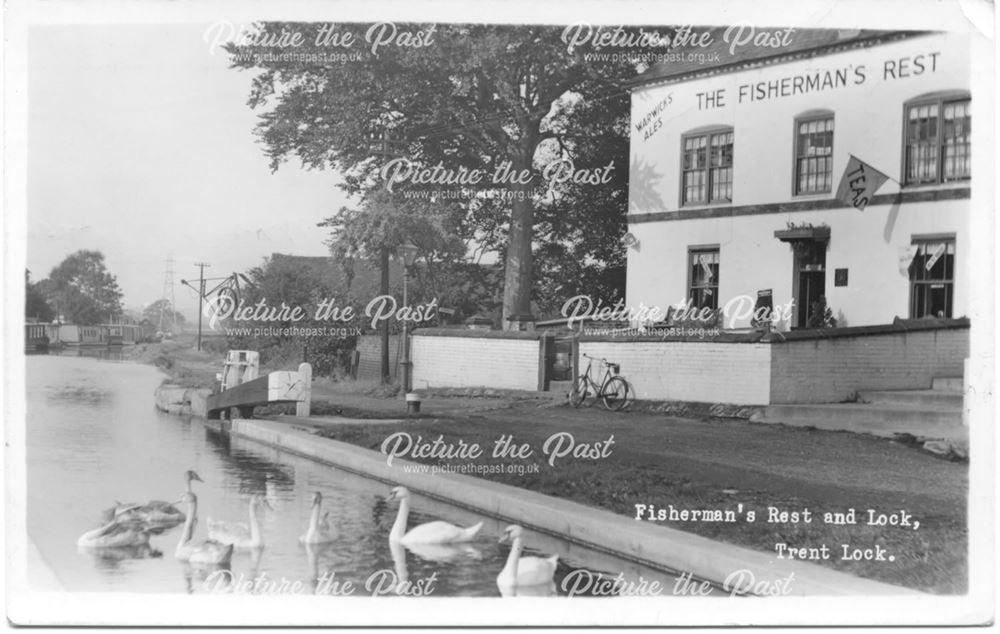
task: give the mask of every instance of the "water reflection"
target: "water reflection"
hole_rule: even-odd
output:
[[[78,546],[78,551],[82,554],[92,558],[96,568],[106,570],[118,570],[123,562],[129,560],[151,558],[158,558],[163,556],[163,552],[154,548],[148,544],[113,547],[102,547],[98,548],[87,546]]]
[[[105,361],[120,362],[129,360],[129,350],[121,346],[104,347],[100,346],[64,346],[60,347],[53,347],[44,351],[32,352],[26,353],[30,356],[47,356],[83,358],[91,358]]]
[[[556,584],[552,582],[542,584],[512,587],[497,585],[502,597],[549,597],[557,595]]]
[[[182,574],[186,594],[194,594],[195,590],[207,590],[213,593],[222,593],[231,591],[234,581],[230,563],[218,564],[194,564],[184,561],[182,565]]]

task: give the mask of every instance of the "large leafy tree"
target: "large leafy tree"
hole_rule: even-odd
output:
[[[68,322],[83,325],[94,325],[122,315],[122,293],[118,285],[116,277],[109,272],[105,266],[104,255],[99,251],[81,250],[68,256],[51,271],[48,278],[40,282],[38,286],[51,306]]]
[[[536,282],[534,298],[540,310],[549,315],[557,314],[565,299],[583,293],[610,304],[624,298],[626,255],[622,240],[627,229],[629,131],[628,94],[614,94],[602,99],[578,101],[552,124],[562,131],[560,153],[571,159],[576,168],[596,173],[610,163],[621,168],[609,171],[606,183],[599,187],[566,182],[553,187],[553,195],[537,205],[536,224]]]
[[[497,168],[531,177],[502,182],[509,195],[501,199],[472,201],[467,207],[475,237],[502,252],[505,260],[503,299],[504,324],[512,317],[530,314],[534,272],[534,242],[539,185],[544,185],[542,155],[559,156],[584,131],[556,124],[580,99],[600,102],[619,98],[624,92],[620,83],[636,73],[636,66],[621,56],[589,57],[583,46],[571,50],[561,38],[562,28],[545,26],[441,25],[428,35],[429,25],[400,24],[390,27],[398,32],[422,33],[423,47],[385,45],[346,63],[329,63],[311,54],[329,54],[329,48],[317,45],[328,25],[268,23],[260,25],[262,40],[286,32],[301,32],[303,45],[294,50],[298,55],[282,57],[252,44],[230,46],[236,68],[257,69],[248,104],[262,112],[257,131],[275,168],[293,155],[312,168],[340,169],[349,192],[363,193],[384,185],[379,173],[390,158],[373,150],[373,140],[392,140],[391,152],[426,169],[438,165],[453,175],[476,168],[491,176]],[[370,25],[336,25],[339,34],[351,33],[357,50],[363,48]],[[577,144],[578,152],[589,150],[599,157],[604,149],[593,144]],[[547,229],[553,239],[569,237],[572,232]],[[623,163],[617,173],[628,171]]]

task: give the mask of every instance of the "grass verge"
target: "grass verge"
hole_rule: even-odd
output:
[[[929,503],[908,509],[921,523],[918,531],[891,526],[868,526],[863,508],[857,508],[858,524],[843,526],[827,524],[814,514],[812,523],[780,524],[766,522],[769,507],[791,510],[828,510],[828,501],[768,490],[720,489],[695,472],[682,477],[647,458],[617,447],[614,461],[564,460],[551,467],[537,449],[530,458],[515,460],[492,459],[489,454],[502,431],[486,423],[438,419],[407,424],[405,431],[430,442],[440,437],[444,443],[475,443],[484,448],[484,455],[476,460],[448,460],[406,457],[424,464],[458,465],[471,463],[497,465],[497,469],[472,475],[593,506],[629,517],[636,517],[636,504],[651,504],[666,510],[669,504],[678,509],[741,509],[736,522],[694,521],[657,522],[713,539],[771,553],[779,542],[795,548],[829,546],[830,559],[812,562],[863,577],[933,593],[950,594],[965,593],[967,584],[967,535],[965,515]],[[378,451],[386,437],[395,431],[368,425],[325,425],[320,435]],[[551,433],[551,427],[526,425],[518,426],[516,439],[538,449]],[[893,561],[842,560],[842,543],[854,548],[883,550]],[[510,463],[525,467],[519,472],[502,468]],[[756,515],[756,522],[745,521],[751,511]]]

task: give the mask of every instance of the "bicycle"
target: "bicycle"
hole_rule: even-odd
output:
[[[603,358],[592,357],[583,353],[583,356],[590,360],[585,371],[576,378],[569,396],[570,404],[576,408],[585,403],[590,396],[601,399],[607,409],[611,411],[618,411],[622,409],[628,404],[629,396],[629,387],[627,381],[620,374],[620,364],[612,363]],[[592,363],[596,360],[607,368],[600,385],[591,378]]]

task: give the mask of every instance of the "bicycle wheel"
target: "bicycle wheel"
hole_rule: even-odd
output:
[[[571,405],[575,408],[579,408],[587,399],[591,394],[589,387],[589,383],[584,375],[576,378],[569,394],[569,400]]]
[[[613,376],[607,382],[601,392],[603,402],[606,408],[613,411],[618,411],[625,407],[628,401],[628,395],[629,391],[627,382],[620,376]]]

